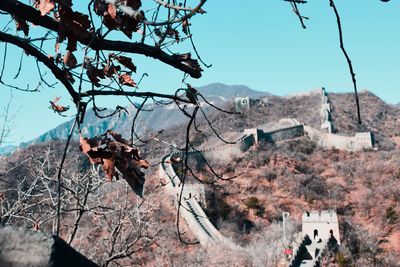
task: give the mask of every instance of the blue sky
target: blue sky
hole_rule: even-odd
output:
[[[231,84],[244,84],[256,90],[266,91],[279,95],[311,90],[323,86],[330,92],[352,92],[352,85],[346,62],[339,48],[336,21],[328,0],[310,0],[308,4],[299,6],[304,16],[310,16],[306,31],[302,29],[297,18],[291,10],[290,4],[281,0],[260,0],[246,1],[209,0],[205,6],[206,14],[197,16],[192,21],[192,30],[197,47],[203,59],[214,66],[205,70],[203,76],[200,80],[189,79],[189,83],[198,86],[216,82]],[[341,14],[346,47],[351,57],[360,89],[368,89],[390,103],[400,103],[400,1],[384,3],[378,0],[336,0],[336,4]],[[66,120],[48,109],[48,101],[55,96],[62,96],[67,103],[69,98],[60,85],[55,88],[45,88],[39,93],[23,93],[14,91],[13,110],[15,114],[12,137],[8,140],[12,143],[29,140]],[[142,82],[142,90],[152,90],[160,92],[170,92],[179,87],[182,76],[181,72],[153,60],[139,56],[132,56],[140,72],[146,72],[151,76]],[[23,71],[17,82],[12,79],[18,68],[19,51],[9,46],[9,61],[5,75],[7,81],[23,85],[30,83],[34,87],[38,81],[32,59],[26,59]],[[9,89],[0,86],[0,107],[5,105],[10,94]],[[103,99],[102,104],[110,103],[115,104],[118,100]],[[0,58],[3,58],[4,45],[0,44]]]

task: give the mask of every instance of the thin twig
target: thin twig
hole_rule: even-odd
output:
[[[357,110],[358,122],[360,124],[362,124],[360,108],[358,93],[356,80],[355,75],[353,68],[352,63],[348,54],[344,46],[342,29],[340,16],[333,0],[329,0],[330,4],[331,8],[332,7],[336,17],[339,35],[340,47],[345,57],[348,64],[350,74],[351,74],[354,90],[355,94],[355,98]]]

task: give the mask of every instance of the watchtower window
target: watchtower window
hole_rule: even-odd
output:
[[[316,228],[314,231],[314,238],[315,240],[317,236],[318,238],[318,231]]]

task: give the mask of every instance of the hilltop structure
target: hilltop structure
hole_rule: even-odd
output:
[[[336,212],[333,210],[325,210],[321,211],[307,211],[303,213],[302,220],[302,233],[303,239],[294,254],[290,267],[315,267],[320,266],[321,259],[325,251],[332,245],[340,245],[340,237],[338,219]]]
[[[333,210],[324,210],[322,211],[307,211],[303,213],[302,220],[302,233],[304,238],[307,234],[312,240],[316,241],[323,240],[327,240],[333,237],[337,240],[338,244],[340,244],[340,238],[338,220],[337,213]]]
[[[266,131],[258,128],[245,129],[242,137],[238,139],[236,143],[201,150],[189,151],[186,160],[197,161],[204,161],[218,163],[226,163],[255,145],[259,145],[265,142],[270,143],[275,143],[300,137],[306,136],[323,148],[328,149],[334,148],[349,151],[361,151],[367,149],[373,149],[374,143],[373,132],[360,132],[352,136],[343,136],[332,133],[333,129],[330,103],[325,89],[321,87],[322,103],[321,114],[324,116],[320,130],[303,124],[293,118],[282,119],[273,125],[275,130]],[[205,185],[186,176],[184,187],[181,179],[175,170],[177,159],[183,160],[184,155],[180,152],[175,152],[164,157],[160,166],[160,176],[167,180],[166,189],[170,196],[173,203],[180,211],[180,215],[184,218],[192,232],[204,247],[216,245],[222,245],[239,250],[246,249],[237,245],[227,237],[223,236],[211,222],[202,208],[205,204]],[[333,245],[340,245],[340,235],[337,214],[334,210],[304,212],[302,227],[302,240],[297,250],[293,254],[291,266],[313,267],[319,265],[324,252]],[[235,102],[235,108],[237,112],[249,111],[251,107],[249,97],[236,97]]]
[[[321,130],[318,130],[309,126],[305,126],[304,129],[308,136],[320,146],[320,147],[330,149],[332,148],[349,151],[356,151],[369,150],[374,148],[375,143],[374,134],[371,132],[358,132],[353,136],[345,136],[333,133],[334,131],[334,127],[332,121],[332,112],[328,94],[323,86],[321,89],[321,115],[322,117]]]
[[[322,87],[321,90],[322,101],[321,110],[322,122],[321,126],[321,130],[331,133],[333,132],[333,125],[331,115],[331,106],[328,97],[328,95],[324,87]]]
[[[250,110],[250,98],[248,97],[237,97],[235,98],[234,99],[235,107],[235,111],[238,112],[243,113],[241,112],[246,112]]]

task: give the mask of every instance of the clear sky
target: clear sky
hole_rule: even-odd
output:
[[[330,92],[352,92],[352,85],[346,62],[339,48],[336,20],[328,0],[310,0],[308,4],[299,5],[303,15],[310,17],[306,31],[302,29],[297,18],[292,12],[290,4],[282,0],[260,0],[246,1],[208,0],[205,6],[206,14],[197,16],[192,21],[192,30],[197,47],[203,59],[214,66],[205,70],[202,79],[187,81],[198,86],[216,82],[230,84],[244,84],[256,90],[265,91],[279,95],[284,95],[301,91],[306,91],[323,86]],[[359,88],[368,89],[390,103],[400,103],[400,1],[382,2],[378,0],[336,0],[337,7],[341,15],[346,46],[353,63]],[[48,101],[55,96],[62,96],[64,101],[70,103],[63,87],[57,84],[56,88],[45,88],[39,93],[23,93],[15,91],[12,105],[15,115],[12,136],[9,140],[13,144],[29,140],[67,120],[48,110]],[[152,90],[162,92],[171,92],[180,86],[181,72],[150,59],[139,56],[132,56],[140,72],[147,72],[150,76],[142,83],[142,90]],[[17,71],[20,52],[9,47],[9,62],[4,76],[7,82],[23,85],[30,83],[33,87],[39,82],[32,59],[26,59],[21,77],[16,81],[12,80]],[[10,93],[9,89],[0,85],[0,107],[5,105]],[[116,100],[104,99],[102,104],[112,103],[116,104]],[[0,58],[3,59],[4,45],[0,44]]]

